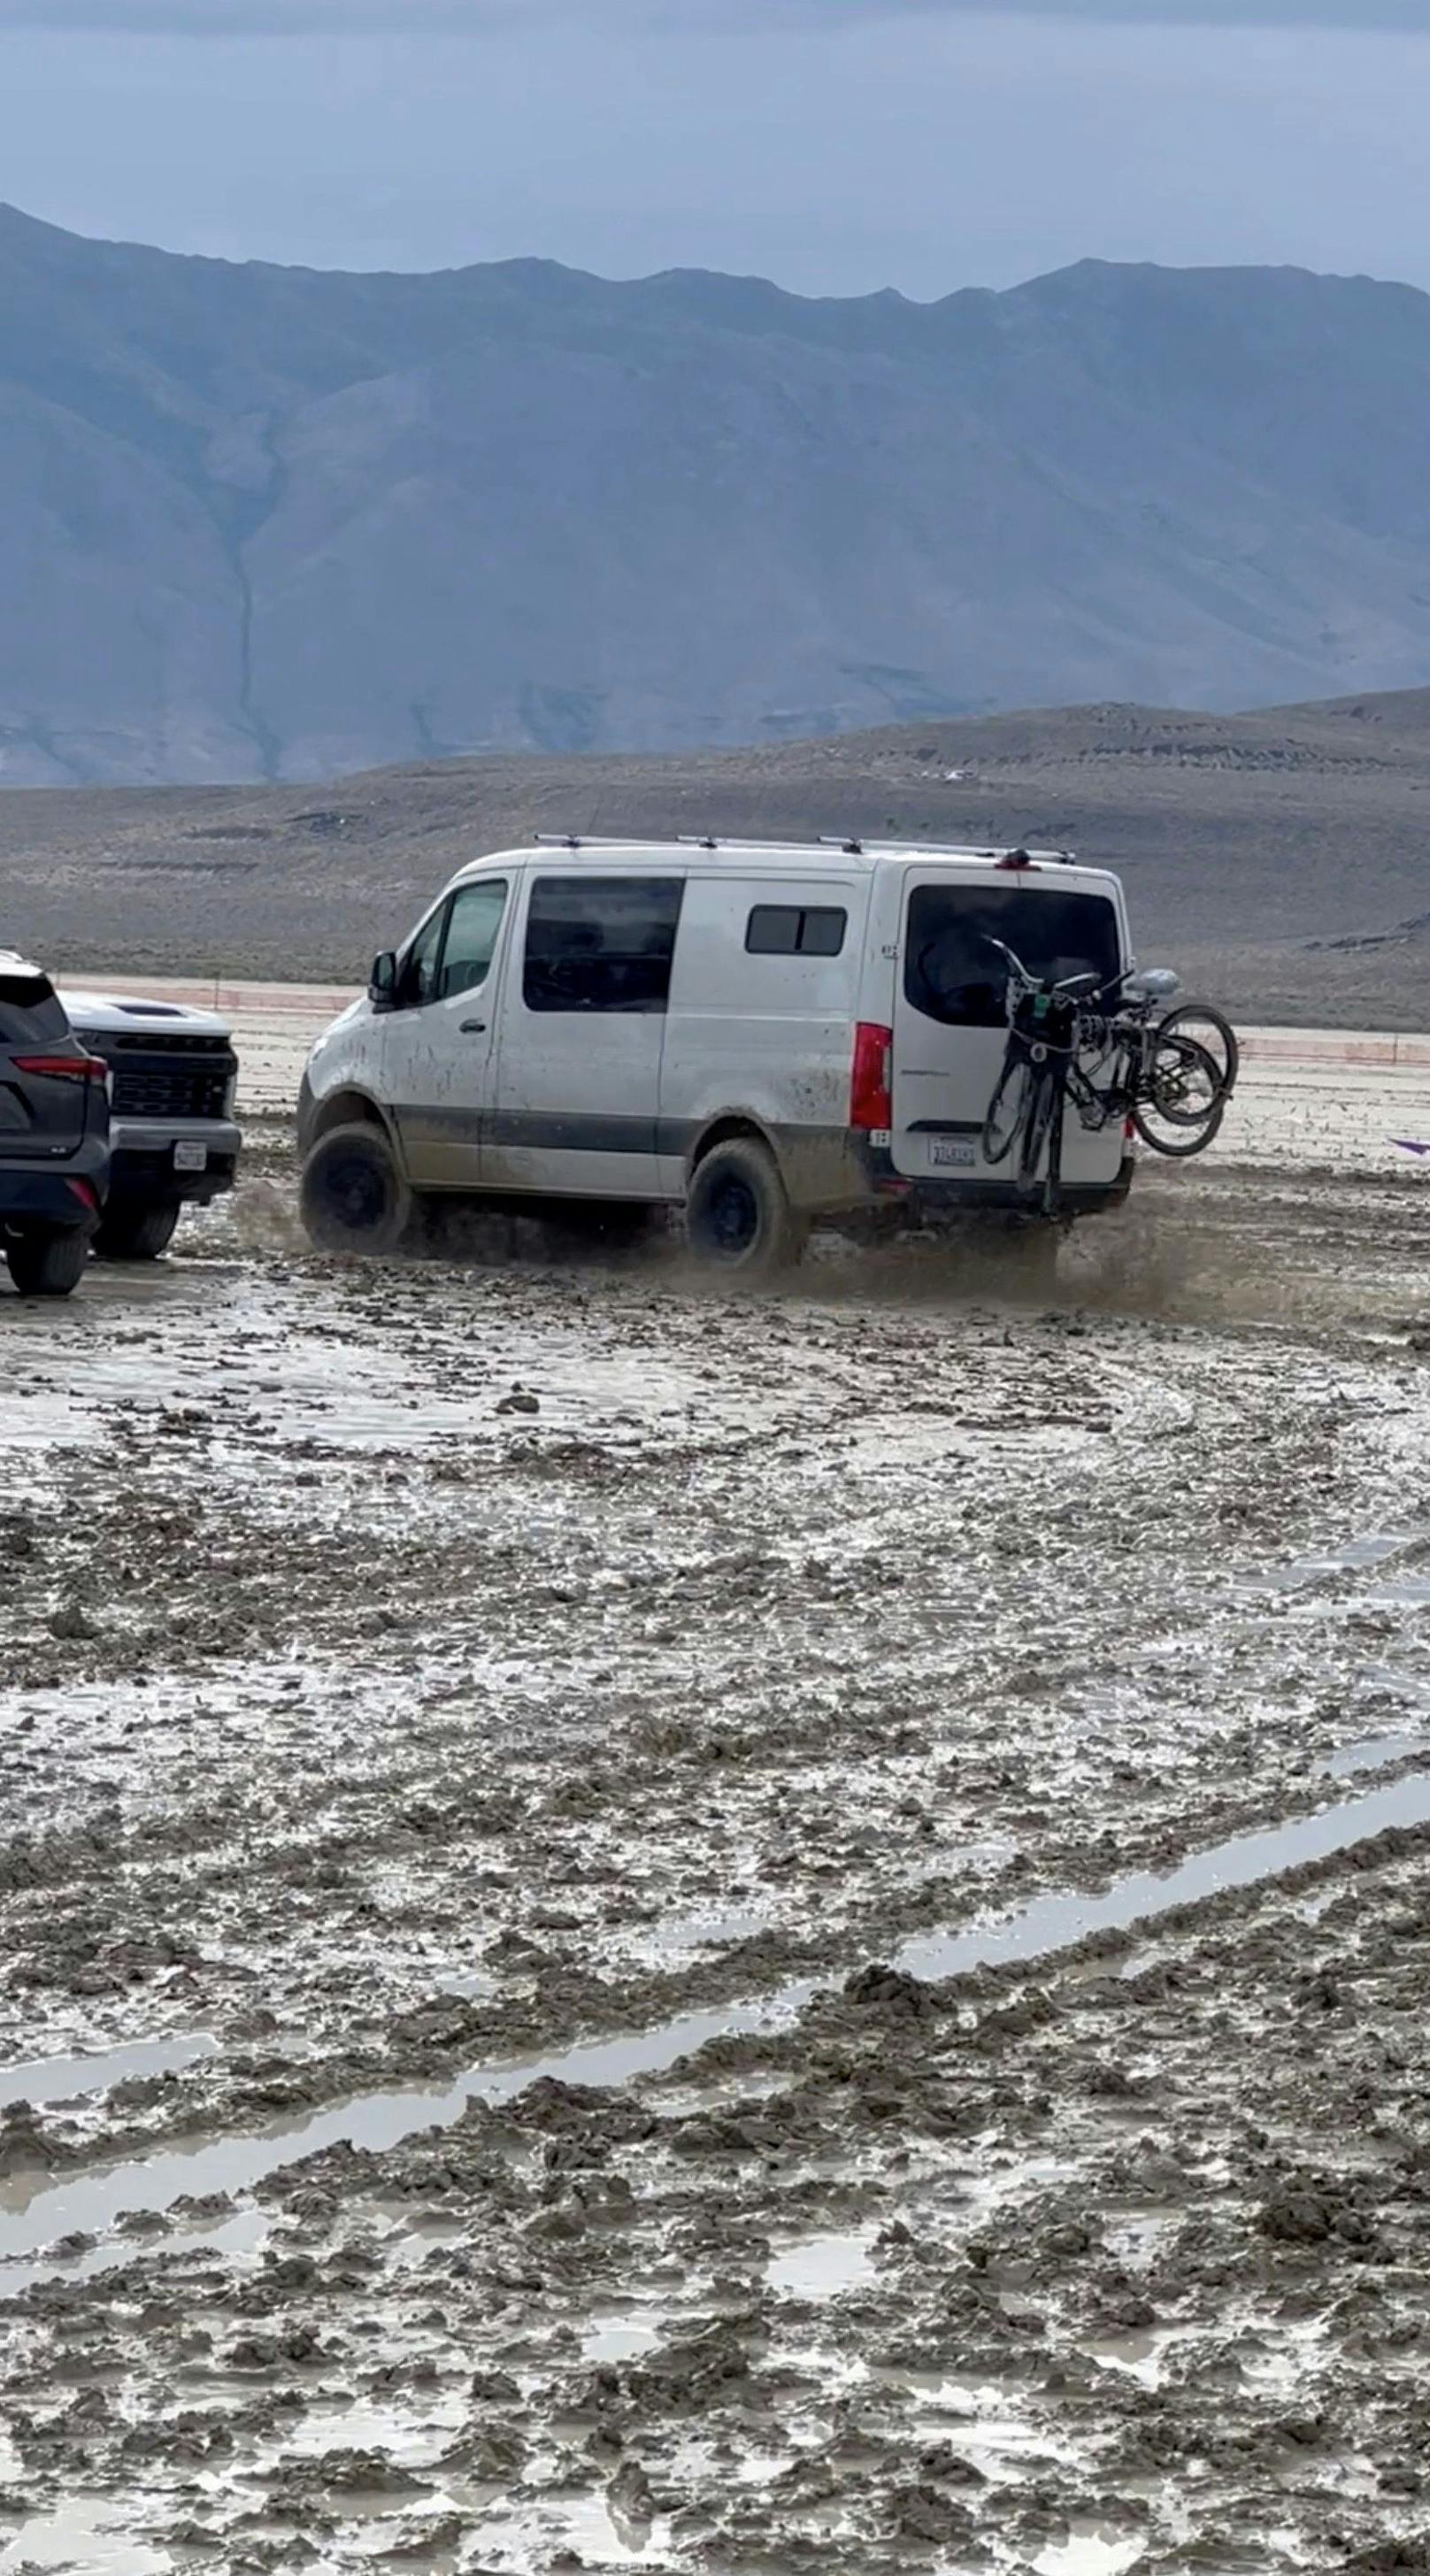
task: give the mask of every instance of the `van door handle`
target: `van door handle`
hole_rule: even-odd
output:
[[[486,1021],[479,1019],[464,1020],[460,1025],[461,1033],[466,1034],[485,1033],[487,1025]]]

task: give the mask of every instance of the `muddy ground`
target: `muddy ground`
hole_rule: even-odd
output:
[[[285,1129],[260,1124],[246,1187],[150,1275],[100,1273],[60,1312],[0,1300],[0,2568],[558,2571],[1036,2570],[1047,2576],[1430,2568],[1430,2021],[1430,1198],[1417,1166],[1349,1158],[1152,1174],[1132,1209],[1075,1248],[1053,1307],[926,1244],[870,1264],[825,1245],[788,1296],[737,1303],[695,1290],[668,1251],[619,1269],[488,1235],[448,1261],[369,1269],[317,1262],[295,1238]]]

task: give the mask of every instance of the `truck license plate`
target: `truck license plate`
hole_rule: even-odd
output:
[[[934,1167],[947,1168],[973,1169],[977,1160],[974,1139],[949,1136],[936,1136],[931,1141],[931,1160]]]
[[[175,1170],[181,1172],[201,1172],[206,1169],[209,1149],[200,1141],[181,1140],[175,1143],[173,1151],[173,1165]]]

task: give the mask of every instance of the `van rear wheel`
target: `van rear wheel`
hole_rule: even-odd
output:
[[[697,1167],[690,1182],[684,1225],[690,1250],[705,1268],[746,1282],[765,1281],[796,1265],[804,1248],[806,1229],[792,1208],[773,1155],[761,1142],[751,1138],[734,1138],[714,1146]]]
[[[352,1124],[332,1129],[316,1142],[303,1167],[300,1196],[301,1218],[311,1242],[320,1251],[382,1257],[399,1249],[413,1220],[413,1195],[399,1170],[384,1132],[372,1125]]]

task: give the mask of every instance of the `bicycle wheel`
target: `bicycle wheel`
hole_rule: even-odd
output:
[[[1048,1180],[1055,1187],[1051,1170],[1051,1143],[1054,1106],[1061,1112],[1062,1088],[1058,1076],[1046,1064],[1033,1070],[1035,1088],[1024,1128],[1019,1169],[1020,1184],[1031,1192],[1038,1182],[1046,1151],[1049,1156]]]
[[[1178,1004],[1157,1023],[1157,1035],[1180,1034],[1203,1047],[1217,1065],[1224,1095],[1228,1099],[1235,1089],[1240,1069],[1240,1049],[1236,1033],[1224,1015],[1213,1006],[1196,1000]]]
[[[1160,1028],[1156,1035],[1146,1089],[1133,1114],[1138,1133],[1154,1151],[1176,1159],[1198,1155],[1213,1142],[1222,1125],[1229,1096],[1223,1084],[1220,1066],[1207,1050],[1190,1037],[1165,1038]]]
[[[982,1138],[982,1153],[987,1164],[998,1165],[1007,1160],[1024,1127],[1030,1104],[1032,1069],[1025,1055],[1010,1056],[1006,1058],[986,1116]]]

